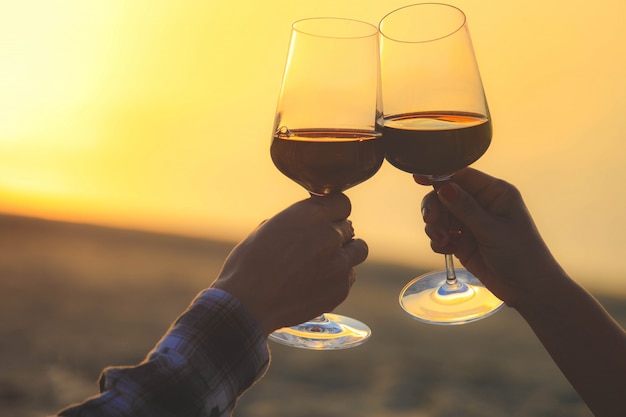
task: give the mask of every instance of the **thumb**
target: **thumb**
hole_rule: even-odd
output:
[[[472,196],[461,188],[456,184],[452,182],[447,182],[437,189],[438,196],[443,205],[448,209],[453,216],[467,227],[475,235],[480,233],[486,226],[489,221],[489,215]]]
[[[365,261],[368,256],[369,251],[368,246],[364,240],[358,238],[352,240],[348,243],[343,246],[343,249],[347,256],[349,263],[351,267],[358,265]]]

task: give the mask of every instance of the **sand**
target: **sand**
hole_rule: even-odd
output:
[[[109,365],[130,365],[140,361],[199,290],[211,284],[233,243],[0,215],[0,415],[18,417],[45,416],[96,393],[96,382],[101,369]],[[419,323],[405,315],[398,305],[397,294],[419,270],[368,261],[358,268],[358,281],[347,301],[336,311],[365,321],[374,331],[371,340],[355,349],[325,352],[302,350],[271,344],[272,364],[266,376],[242,397],[234,414],[239,417],[351,417],[548,416],[587,417],[591,414],[516,312],[506,308],[486,320],[462,326],[436,326]],[[596,294],[623,326],[626,322],[626,302]]]

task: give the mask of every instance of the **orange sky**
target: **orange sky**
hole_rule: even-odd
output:
[[[28,0],[0,4],[0,211],[6,212],[234,239],[240,239],[261,220],[307,194],[295,184],[275,170],[269,157],[270,134],[292,20],[317,15],[351,17],[375,23],[391,9],[409,4],[395,0],[385,2],[330,0],[307,2],[281,0],[225,2],[114,0],[93,2]],[[519,185],[548,243],[568,270],[587,285],[604,288],[615,285],[626,294],[626,279],[613,260],[626,252],[626,200],[622,196],[626,175],[624,168],[626,117],[626,53],[622,51],[626,40],[626,3],[620,0],[593,3],[578,1],[450,1],[466,11],[493,119],[494,144],[476,166]],[[413,265],[441,266],[441,257],[431,253],[417,213],[424,190],[413,184],[409,176],[385,165],[373,179],[347,192],[353,202],[353,220],[359,234],[369,242],[372,258],[386,258]]]

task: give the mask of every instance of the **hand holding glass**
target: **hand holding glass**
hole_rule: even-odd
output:
[[[375,174],[381,166],[384,156],[379,134],[375,129],[378,70],[377,27],[356,20],[335,18],[312,18],[298,21],[293,24],[290,44],[274,126],[274,135],[271,146],[271,157],[276,167],[285,175],[303,187],[312,195],[320,198],[331,193],[341,192],[366,180]],[[280,329],[269,336],[271,340],[291,346],[320,350],[345,348],[356,346],[366,341],[372,332],[366,325],[356,320],[335,314],[326,314],[295,327]]]
[[[444,4],[427,3],[408,6],[392,11],[382,19],[379,26],[381,47],[380,57],[381,90],[376,127],[382,133],[385,146],[385,157],[393,166],[407,172],[429,177],[433,183],[449,180],[456,171],[473,163],[485,153],[491,141],[492,133],[491,119],[464,14],[460,9]],[[400,295],[400,304],[408,314],[421,321],[436,324],[461,324],[477,320],[492,314],[502,306],[502,301],[489,292],[480,281],[465,269],[454,269],[453,255],[446,255],[446,270],[423,275],[408,283]]]

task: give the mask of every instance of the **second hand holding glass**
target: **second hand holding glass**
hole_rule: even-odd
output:
[[[375,129],[378,70],[378,31],[375,26],[355,20],[336,18],[311,18],[298,21],[293,24],[289,51],[275,121],[270,155],[276,167],[285,175],[303,187],[315,197],[343,191],[372,177],[382,165],[384,154],[379,134]],[[291,346],[319,350],[340,349],[361,345],[371,334],[369,327],[357,320],[335,314],[325,314],[306,323],[293,327],[280,329],[270,335],[271,340]]]
[[[403,7],[388,14],[381,20],[379,28],[380,34],[381,95],[377,117],[377,129],[382,133],[385,146],[385,157],[393,166],[407,172],[428,177],[434,183],[447,181],[460,169],[469,165],[481,157],[490,145],[492,133],[491,120],[464,13],[455,7],[443,4],[426,3]],[[452,255],[448,254],[445,259],[446,269],[425,274],[408,283],[400,294],[400,304],[409,315],[421,321],[434,324],[463,324],[489,316],[502,307],[503,303],[483,286],[480,281],[465,269],[455,269]]]

